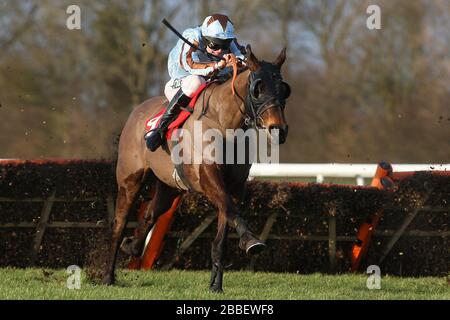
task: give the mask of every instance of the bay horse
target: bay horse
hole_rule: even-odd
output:
[[[175,166],[172,161],[170,152],[174,148],[168,143],[153,152],[149,151],[143,138],[145,123],[149,116],[157,114],[167,103],[166,97],[159,96],[150,99],[135,108],[129,117],[122,131],[119,142],[118,160],[116,170],[118,193],[116,201],[115,217],[112,229],[110,248],[106,269],[102,281],[108,286],[115,282],[115,266],[119,246],[130,210],[142,188],[146,188],[146,193],[153,195],[144,219],[139,225],[137,235],[124,239],[120,247],[125,252],[136,257],[141,255],[147,235],[159,217],[169,209],[176,198],[185,192],[180,187],[173,175]],[[203,129],[213,128],[220,131],[225,138],[225,130],[254,127],[265,130],[269,139],[278,138],[279,145],[285,142],[288,130],[284,112],[285,103],[290,92],[289,85],[282,80],[281,67],[286,58],[286,47],[282,50],[274,62],[259,61],[252,52],[249,44],[246,49],[245,70],[236,75],[234,81],[228,80],[221,84],[214,83],[204,90],[197,101],[193,112],[183,125],[183,130],[192,130],[194,120],[200,120]],[[252,233],[239,213],[238,205],[242,197],[252,163],[234,164],[203,163],[197,164],[182,164],[183,178],[190,191],[199,192],[218,208],[218,227],[211,251],[212,267],[210,290],[214,292],[222,292],[224,246],[227,236],[228,225],[236,230],[240,238],[239,247],[249,254],[257,254],[265,248],[265,244]],[[208,108],[203,105],[206,99]]]

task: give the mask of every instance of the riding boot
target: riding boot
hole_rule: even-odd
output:
[[[147,147],[153,152],[164,142],[164,138],[168,128],[170,124],[176,117],[180,112],[182,107],[187,106],[191,99],[191,98],[184,94],[180,88],[170,102],[166,110],[161,119],[157,128],[146,134],[145,138]]]

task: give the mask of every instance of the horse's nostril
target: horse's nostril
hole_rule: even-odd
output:
[[[284,143],[286,140],[286,136],[284,132],[284,130],[280,132],[279,138],[279,142],[280,144],[284,144]]]

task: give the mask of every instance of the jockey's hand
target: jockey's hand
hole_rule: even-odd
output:
[[[232,66],[231,54],[224,54],[223,57],[223,59],[218,62],[218,65],[219,69],[223,69],[223,68]]]

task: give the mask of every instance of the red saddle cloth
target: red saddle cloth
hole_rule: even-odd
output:
[[[181,127],[191,114],[192,113],[186,110],[181,110],[181,111],[174,121],[172,121],[169,126],[166,135],[166,139],[170,139],[172,134],[174,130]],[[163,108],[162,110],[152,117],[146,121],[146,125],[145,132],[148,132],[157,128],[160,122],[162,116],[165,112],[167,108]],[[193,109],[199,96],[203,90],[209,86],[213,81],[208,81],[200,86],[192,98],[188,106]]]

